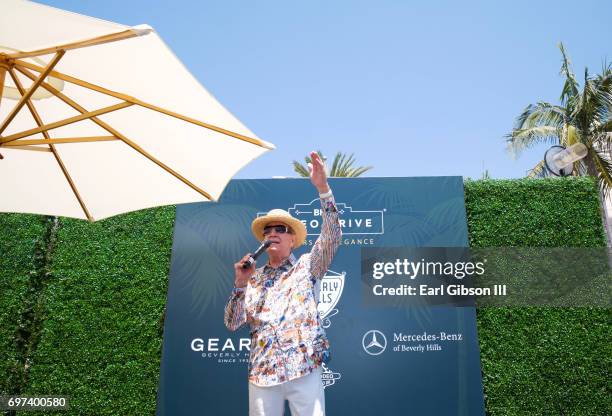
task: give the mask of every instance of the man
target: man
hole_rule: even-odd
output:
[[[249,415],[254,416],[281,416],[284,411],[284,401],[288,400],[292,416],[325,416],[324,391],[321,379],[321,365],[329,359],[329,344],[317,310],[317,282],[325,275],[341,239],[341,231],[335,202],[328,184],[323,162],[316,152],[312,152],[309,167],[311,181],[319,193],[322,207],[322,220],[321,233],[310,253],[304,254],[297,261],[291,251],[304,243],[307,233],[304,224],[283,210],[276,209],[252,221],[252,231],[260,241],[266,239],[272,243],[267,250],[269,263],[257,270],[254,265],[247,269],[242,268],[243,263],[249,259],[249,254],[234,265],[235,273],[234,288],[226,306],[224,320],[228,329],[234,331],[247,322],[251,328],[251,345],[248,374],[249,386]]]

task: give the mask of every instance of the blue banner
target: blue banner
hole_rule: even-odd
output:
[[[327,415],[484,415],[484,408],[474,307],[381,305],[371,305],[364,301],[364,283],[361,278],[361,254],[364,247],[467,247],[468,241],[462,177],[425,177],[421,178],[334,178],[329,181],[335,196],[343,232],[342,243],[321,284],[318,309],[331,345],[331,360],[322,368]],[[269,180],[237,180],[230,182],[219,202],[181,205],[177,209],[164,336],[157,415],[248,415],[247,368],[250,341],[248,327],[232,333],[225,328],[223,321],[224,307],[233,286],[233,264],[259,244],[250,231],[251,220],[274,208],[283,208],[305,223],[308,233],[305,245],[295,251],[296,257],[310,250],[320,232],[321,220],[320,204],[316,192],[308,179],[273,179]]]

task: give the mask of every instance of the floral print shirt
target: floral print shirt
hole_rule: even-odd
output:
[[[321,233],[310,252],[297,259],[292,254],[277,268],[273,268],[268,264],[257,269],[245,288],[234,288],[225,308],[224,320],[227,328],[233,332],[247,322],[251,329],[251,343],[248,374],[249,382],[259,386],[272,386],[309,374],[329,358],[329,342],[324,331],[317,308],[318,298],[317,282],[325,275],[340,242],[341,236],[339,217],[333,196],[321,199],[322,209],[322,220]]]

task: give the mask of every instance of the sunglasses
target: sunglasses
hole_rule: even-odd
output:
[[[288,226],[284,225],[271,225],[273,226],[268,226],[264,227],[263,232],[264,236],[269,234],[273,231],[272,230],[276,231],[276,233],[281,234],[287,233],[291,233],[291,229]]]

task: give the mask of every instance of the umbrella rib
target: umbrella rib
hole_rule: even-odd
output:
[[[39,133],[43,132],[74,123],[87,119],[94,119],[96,116],[109,113],[118,110],[134,105],[132,103],[126,102],[121,103],[106,107],[90,112],[81,112],[82,114],[35,128],[23,131],[0,139],[0,144],[2,144]],[[45,89],[49,89],[49,86],[45,86]]]
[[[208,193],[197,186],[181,175],[170,168],[141,148],[136,144],[120,133],[111,126],[96,117],[90,117],[91,120],[114,136],[118,138],[138,152],[181,181],[211,201],[215,199]],[[43,83],[43,87],[80,113],[86,114],[87,110],[76,102],[52,86],[46,83]],[[16,68],[21,72],[32,79],[35,76],[23,68]]]
[[[114,136],[93,136],[91,137],[81,137],[59,138],[53,138],[41,140],[42,139],[24,140],[19,140],[6,143],[1,146],[6,147],[19,147],[29,145],[55,144],[76,143],[94,142],[107,141],[115,141],[120,140]]]
[[[135,104],[167,115],[220,133],[252,144],[269,149],[274,149],[269,144],[263,141],[253,138],[204,122],[142,101],[138,99],[125,94],[119,93],[62,73],[56,71],[52,71],[51,76],[79,86]],[[42,67],[20,60],[14,61],[15,65],[19,67],[31,69],[37,72],[41,71]]]
[[[87,208],[77,188],[66,167],[57,151],[57,150],[53,144],[49,143],[48,146],[66,179],[73,193],[77,199],[85,215],[90,222],[93,222],[93,218]],[[44,124],[32,101],[29,98],[26,103],[29,110],[36,123],[40,127],[44,125]],[[10,74],[14,82],[20,93],[23,97],[25,91],[14,70],[10,69]],[[47,141],[52,140],[47,130],[41,132]]]
[[[7,54],[7,57],[13,59],[18,59],[49,54],[61,50],[69,50],[92,46],[126,39],[142,35],[150,32],[151,30],[138,31],[133,29],[129,29],[124,31],[100,36],[92,38],[47,48],[31,51],[16,52]]]
[[[25,145],[27,146],[22,146],[6,147],[11,149],[12,150],[22,150],[29,151],[48,152],[52,152],[51,148],[46,147],[30,146]]]
[[[66,52],[61,50],[56,53],[54,57],[44,69],[26,92],[22,96],[18,103],[12,110],[3,123],[0,127],[0,135],[11,122],[17,114],[26,103],[48,75],[53,69]]]

